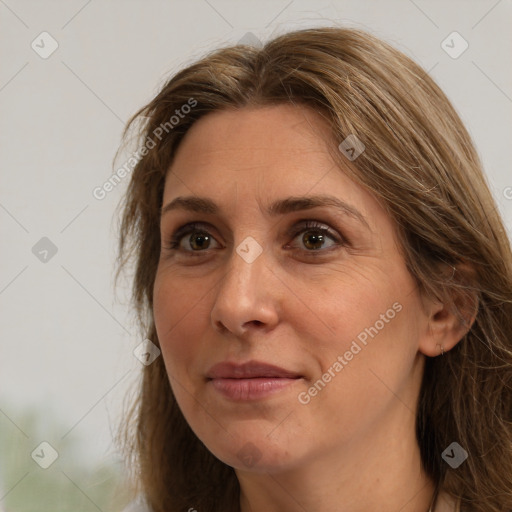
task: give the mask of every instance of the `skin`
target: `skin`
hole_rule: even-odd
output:
[[[400,253],[392,220],[374,197],[344,173],[330,155],[329,145],[336,144],[321,116],[305,107],[283,105],[211,113],[194,124],[182,142],[166,178],[163,206],[179,196],[207,196],[220,206],[219,215],[170,210],[161,216],[162,250],[154,287],[154,317],[164,361],[176,399],[191,429],[216,457],[234,468],[241,486],[241,512],[305,511],[311,512],[428,511],[434,488],[422,469],[414,430],[415,410],[426,356],[438,356],[442,345],[446,353],[464,334],[443,305],[422,299]],[[228,360],[242,362],[258,359],[298,373],[303,377],[278,393],[258,401],[234,402],[219,394],[204,377],[213,364]],[[333,195],[349,204],[364,216],[369,226],[328,206],[269,217],[264,210],[269,203],[289,196]],[[298,401],[350,348],[353,341],[398,302],[402,309],[352,358],[306,405]],[[181,237],[179,250],[169,250],[167,241],[180,226],[195,221],[207,224],[210,243],[197,244],[198,233]],[[320,243],[310,228],[297,229],[297,236],[287,231],[307,219],[315,221],[349,242],[339,245],[327,236]],[[235,251],[251,235],[264,251],[250,264]],[[241,451],[252,456],[251,462],[236,455]]]

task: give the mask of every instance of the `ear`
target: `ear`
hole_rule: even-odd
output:
[[[448,288],[448,295],[443,302],[424,298],[425,309],[427,316],[426,332],[421,337],[419,345],[420,352],[429,357],[436,357],[452,349],[467,333],[471,328],[476,318],[478,310],[478,297],[474,287],[476,275],[472,267],[466,264],[460,264],[453,266],[444,267],[442,274],[448,285],[454,285]]]

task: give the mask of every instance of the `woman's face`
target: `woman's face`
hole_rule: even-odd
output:
[[[423,357],[417,349],[428,325],[418,292],[399,252],[391,219],[373,196],[347,177],[329,154],[330,132],[318,114],[304,107],[285,105],[211,113],[197,122],[183,140],[166,179],[161,222],[162,249],[154,289],[154,318],[165,364],[177,402],[192,430],[216,457],[241,471],[281,471],[326,458],[373,448],[367,443],[385,444],[387,434],[401,435],[414,429],[414,413],[423,367]],[[179,228],[196,222],[192,231],[182,230],[173,249],[170,240]],[[223,361],[236,365],[215,371],[211,368]],[[249,362],[258,363],[243,369],[235,367]],[[173,203],[179,197],[197,200]],[[259,363],[271,365],[282,370],[263,368]]]

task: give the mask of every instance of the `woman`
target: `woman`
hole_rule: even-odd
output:
[[[502,512],[512,510],[512,342],[512,256],[509,243],[469,135],[444,94],[418,65],[385,43],[359,30],[321,27],[284,34],[259,49],[243,46],[220,49],[178,73],[129,123],[140,120],[141,145],[124,203],[120,243],[120,270],[132,256],[135,260],[134,297],[143,333],[163,355],[145,366],[141,391],[128,422],[127,441],[137,458],[141,493],[153,511],[303,511]]]

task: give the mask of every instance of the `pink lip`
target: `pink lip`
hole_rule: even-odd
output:
[[[282,390],[301,378],[301,375],[276,366],[261,362],[255,361],[242,364],[227,362],[216,364],[208,371],[207,376],[208,381],[215,389],[228,398],[239,401],[259,399],[273,394]]]
[[[275,378],[296,378],[301,376],[294,372],[272,365],[263,362],[255,361],[250,361],[242,364],[230,362],[225,362],[219,363],[210,368],[206,376],[210,379],[215,379],[219,378],[228,379],[245,379],[266,377]]]

